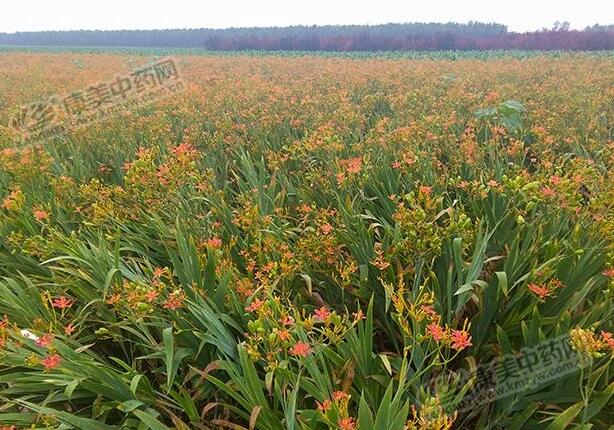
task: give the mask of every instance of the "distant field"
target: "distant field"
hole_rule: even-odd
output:
[[[564,57],[581,57],[586,56],[610,58],[614,57],[614,50],[576,52],[560,50],[541,51],[537,50],[494,50],[480,51],[476,50],[410,51],[362,51],[345,52],[323,51],[294,51],[290,50],[270,51],[253,50],[231,51],[213,51],[205,49],[191,48],[148,48],[128,47],[124,48],[110,47],[83,46],[79,47],[47,46],[20,46],[0,45],[0,52],[26,53],[52,53],[111,54],[152,56],[181,55],[214,56],[220,57],[235,56],[269,56],[292,57],[312,56],[316,57],[367,58],[416,59],[449,59],[453,60],[467,58],[483,59],[504,58]]]
[[[207,53],[193,50],[0,48],[0,428],[303,429],[586,429],[612,426],[614,330],[614,53],[479,52],[318,54]]]

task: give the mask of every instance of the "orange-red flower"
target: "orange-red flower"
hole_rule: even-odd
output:
[[[249,312],[253,312],[261,308],[264,303],[264,301],[263,301],[256,297],[257,298],[254,298],[250,304],[250,305],[245,308],[245,311]]]
[[[421,305],[420,308],[427,316],[430,320],[437,320],[438,316],[436,312],[431,305]]]
[[[216,237],[209,239],[207,242],[207,246],[217,249],[221,247],[222,243],[223,243],[221,238],[217,237]]]
[[[74,333],[76,329],[72,323],[70,323],[64,327],[64,332],[66,336],[70,336]]]
[[[343,391],[336,391],[332,393],[332,399],[335,401],[341,401],[349,398],[349,394]]]
[[[117,303],[121,300],[121,295],[119,294],[114,294],[106,300],[106,303],[110,305],[113,305]]]
[[[42,210],[38,209],[40,210],[34,210],[33,214],[36,220],[40,222],[47,220],[49,217],[48,213],[43,210]]]
[[[438,324],[434,323],[430,323],[432,324],[427,325],[426,334],[431,337],[437,342],[441,341],[446,337],[446,333],[445,329]]]
[[[608,346],[608,347],[614,351],[614,338],[612,334],[612,333],[605,331],[601,331],[601,333],[600,334],[603,340]]]
[[[528,288],[531,292],[542,300],[551,295],[551,291],[548,287],[540,285],[533,283],[528,284]]]
[[[312,349],[309,344],[308,344],[304,342],[297,342],[292,348],[290,351],[291,354],[295,356],[303,357],[307,357],[312,351]]]
[[[60,356],[57,354],[52,354],[41,360],[41,364],[45,367],[46,370],[50,370],[56,368],[60,365],[62,360]]]
[[[44,334],[44,335],[40,337],[36,340],[36,344],[41,347],[45,348],[49,348],[53,343],[54,339],[54,335],[52,334]]]
[[[347,160],[347,169],[348,173],[356,173],[360,172],[362,164],[362,159],[359,157],[358,157]]]
[[[338,422],[340,430],[352,430],[356,429],[356,424],[353,418],[352,417],[348,417],[346,418],[340,419]]]
[[[322,306],[321,308],[314,310],[314,314],[317,320],[323,322],[327,320],[330,317],[331,313],[326,307]]]
[[[149,289],[145,294],[145,298],[146,298],[148,302],[153,302],[158,298],[159,294],[159,292],[158,291],[154,289]]]
[[[65,296],[61,296],[53,300],[53,307],[64,310],[70,308],[73,304],[75,299],[71,299]]]
[[[294,324],[294,318],[288,315],[283,315],[279,320],[280,323],[285,326],[290,326]]]
[[[163,306],[166,309],[172,310],[176,310],[182,307],[185,296],[182,294],[172,293],[174,294],[169,295]]]
[[[277,337],[282,341],[288,340],[291,336],[290,332],[289,332],[286,330],[278,330],[277,333]]]
[[[542,196],[547,197],[551,197],[555,195],[556,194],[555,190],[550,187],[546,186],[541,189],[541,192]]]
[[[332,403],[328,398],[321,403],[316,401],[317,407],[317,408],[320,412],[325,413],[331,408],[332,404]]]
[[[426,186],[420,186],[419,189],[420,194],[426,195],[426,196],[430,195],[432,191],[432,187]]]
[[[452,345],[451,343],[452,348],[456,349],[456,350],[460,351],[468,347],[472,346],[471,340],[471,336],[467,332],[463,330],[452,330],[451,335]]]

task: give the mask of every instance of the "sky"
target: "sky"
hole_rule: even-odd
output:
[[[2,0],[0,11],[0,32],[52,30],[97,29],[107,30],[118,29],[209,28],[303,25],[346,24],[376,24],[392,22],[467,22],[471,20],[506,24],[511,31],[530,31],[552,26],[555,21],[569,21],[572,28],[580,28],[597,23],[602,24],[614,24],[614,0],[584,0],[580,1],[558,0],[364,0],[311,0],[307,1],[289,0],[218,0],[214,1],[196,0]]]

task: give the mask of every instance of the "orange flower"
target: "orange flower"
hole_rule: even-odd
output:
[[[320,412],[325,413],[331,408],[332,404],[332,402],[328,399],[327,399],[320,403],[316,401],[317,407],[317,408]]]
[[[173,154],[178,156],[182,155],[186,155],[193,156],[198,153],[196,149],[195,149],[191,143],[182,143],[170,150],[174,153]]]
[[[42,210],[35,210],[33,213],[36,220],[40,222],[41,222],[48,219],[49,217],[48,213]]]
[[[303,342],[299,342],[294,345],[290,351],[291,354],[295,356],[306,357],[312,352],[312,349],[309,344]]]
[[[74,301],[74,300],[69,298],[65,296],[61,296],[53,300],[53,304],[52,302],[53,307],[64,310],[69,308],[73,305]]]
[[[288,340],[291,336],[290,332],[289,332],[286,330],[278,330],[277,333],[277,337],[282,341]]]
[[[294,324],[294,318],[290,316],[286,315],[283,316],[283,317],[279,319],[279,321],[282,325],[286,326],[290,326]]]
[[[353,418],[352,417],[348,417],[346,418],[340,419],[338,422],[340,430],[353,430],[356,428],[356,424]]]
[[[15,209],[18,207],[20,198],[23,197],[22,191],[18,189],[13,191],[4,199],[2,204],[1,207],[8,210]]]
[[[297,209],[299,212],[306,213],[310,213],[312,210],[311,206],[308,206],[310,205],[304,203],[304,204],[301,205],[297,207]]]
[[[156,267],[153,272],[153,274],[154,278],[159,279],[164,273],[164,269],[159,267]]]
[[[432,324],[427,325],[426,335],[432,337],[435,341],[439,342],[443,340],[446,336],[446,333],[444,328],[439,325],[435,323],[430,323]]]
[[[611,268],[607,270],[601,273],[605,276],[612,277],[614,277],[614,268]]]
[[[326,321],[329,317],[330,317],[331,313],[326,307],[322,306],[321,308],[315,310],[314,313],[316,319],[322,322]]]
[[[451,337],[452,343],[451,347],[459,351],[460,351],[468,347],[472,346],[471,340],[471,336],[467,332],[463,330],[452,330]]]
[[[44,335],[37,339],[36,342],[37,345],[44,348],[49,348],[53,343],[54,339],[54,335],[52,334],[44,334]]]
[[[45,367],[46,370],[50,370],[58,367],[62,361],[61,357],[57,354],[48,355],[45,359],[41,360],[41,364]]]
[[[356,173],[360,172],[362,163],[362,159],[359,157],[358,157],[348,160],[347,161],[347,169],[348,173]]]
[[[430,320],[435,320],[439,319],[437,314],[431,305],[421,305],[420,307],[421,311],[425,313]]]
[[[250,305],[245,308],[245,311],[249,312],[253,312],[261,308],[264,303],[263,301],[256,297],[253,300],[250,304]]]
[[[612,333],[604,331],[601,331],[601,336],[604,342],[606,342],[610,349],[612,349],[614,352],[614,339]]]
[[[76,329],[72,323],[64,327],[64,332],[66,336],[71,336],[74,332]]]
[[[336,391],[332,393],[332,399],[335,401],[341,401],[349,398],[349,396],[346,392],[342,391]]]
[[[208,240],[207,242],[207,246],[211,247],[216,249],[221,247],[222,243],[222,239],[218,237],[214,237],[214,238]]]
[[[158,298],[159,294],[159,293],[157,290],[153,289],[146,291],[145,298],[146,298],[148,302],[152,302],[156,300]]]
[[[332,232],[333,228],[329,223],[325,223],[327,224],[322,225],[321,229],[323,234],[326,235],[330,234]]]
[[[183,294],[179,293],[174,293],[170,295],[169,296],[163,306],[165,309],[176,310],[182,307],[185,297]]]
[[[107,299],[106,303],[110,305],[113,305],[117,303],[121,300],[121,295],[119,294],[114,294],[108,299]]]
[[[551,293],[550,289],[544,286],[538,285],[534,283],[532,283],[528,285],[528,289],[534,294],[542,300],[551,295]]]
[[[432,187],[426,186],[420,186],[419,189],[420,194],[426,195],[426,196],[430,195],[432,191]]]
[[[547,197],[551,197],[555,195],[555,190],[547,186],[541,189],[541,192],[542,196]]]

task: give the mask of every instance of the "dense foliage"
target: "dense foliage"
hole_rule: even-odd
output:
[[[338,51],[475,50],[510,49],[537,50],[603,50],[614,49],[614,26],[592,26],[580,31],[570,31],[566,23],[558,24],[551,29],[524,33],[508,32],[505,25],[472,22],[467,24],[449,23],[417,23],[372,25],[320,26],[303,26],[259,28],[202,29],[152,30],[83,31],[57,31],[0,33],[0,45],[43,46],[95,46],[118,47],[175,47],[225,51],[231,50]]]
[[[178,58],[188,89],[179,96],[35,145],[20,146],[8,119],[16,105],[104,80],[143,64],[144,57],[104,54],[2,53],[0,63],[0,428],[300,429],[604,429],[612,425],[614,250],[614,111],[614,59],[581,55],[519,59],[383,59],[183,56]],[[476,366],[565,334],[585,367],[490,402],[479,402],[469,409],[459,406],[474,388]],[[464,368],[472,375],[468,381],[459,377]]]

